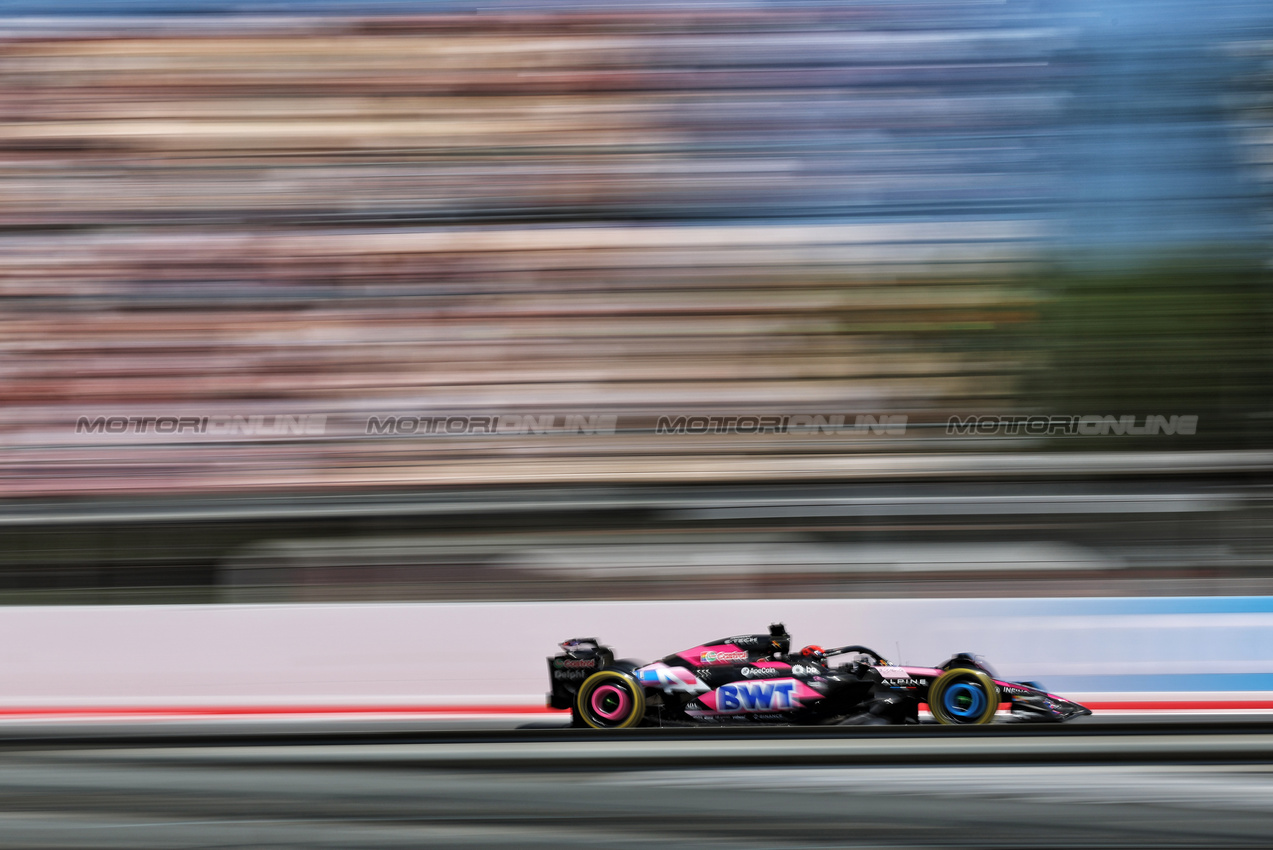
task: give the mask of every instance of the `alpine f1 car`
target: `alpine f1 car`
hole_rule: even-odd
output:
[[[613,651],[593,638],[576,638],[561,643],[562,653],[548,659],[552,688],[549,698],[550,707],[571,710],[573,725],[597,728],[625,728],[643,725],[668,726],[759,722],[807,725],[826,724],[865,725],[919,723],[919,706],[926,703],[933,717],[941,724],[986,724],[993,721],[1003,702],[1008,704],[1012,720],[1058,722],[1092,713],[1088,708],[1044,690],[1036,683],[1000,681],[984,663],[968,653],[960,653],[935,668],[892,665],[872,649],[854,644],[829,649],[809,645],[791,655],[790,638],[782,624],[773,624],[767,634],[734,635],[681,651],[649,664],[614,657]],[[836,657],[846,657],[845,663],[833,663]]]

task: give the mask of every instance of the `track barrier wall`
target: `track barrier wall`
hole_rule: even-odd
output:
[[[0,610],[0,714],[9,718],[66,715],[464,714],[543,713],[549,674],[544,660],[569,636],[599,637],[621,656],[649,660],[718,636],[765,631],[770,622],[785,622],[794,645],[861,643],[872,647],[896,663],[937,664],[960,650],[982,655],[1002,678],[1039,681],[1051,691],[1084,699],[1099,710],[1239,708],[1273,710],[1273,597],[1163,597],[1153,598],[797,600],[506,603],[7,607]]]

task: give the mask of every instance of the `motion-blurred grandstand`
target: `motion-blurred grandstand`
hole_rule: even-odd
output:
[[[803,593],[1211,592],[1266,588],[1272,576],[1264,476],[1270,465],[1267,204],[1273,14],[1237,1],[1208,11],[1127,1],[1111,4],[927,3],[433,6],[397,3],[391,13],[34,18],[20,5],[0,25],[0,93],[1,493],[7,500],[0,585],[12,600],[407,598]],[[951,432],[951,417],[1111,417],[1126,434],[1020,426]],[[659,433],[662,418],[804,417],[807,429]],[[372,427],[368,420],[509,421],[613,423],[594,429]],[[159,420],[274,421],[321,420],[318,429],[158,431]],[[1135,434],[1156,417],[1196,417],[1197,428]]]

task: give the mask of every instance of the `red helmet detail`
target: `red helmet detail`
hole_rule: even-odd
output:
[[[801,651],[801,656],[807,659],[820,659],[826,656],[821,646],[813,645],[807,645]]]

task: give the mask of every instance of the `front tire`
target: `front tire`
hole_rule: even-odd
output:
[[[997,687],[989,675],[979,670],[957,668],[945,672],[931,686],[928,699],[930,712],[939,723],[946,725],[983,725],[993,722],[1000,700],[1000,695]]]
[[[576,695],[575,711],[584,724],[593,728],[628,728],[638,725],[644,717],[646,708],[644,689],[632,676],[617,670],[603,670],[593,674],[582,683]]]

